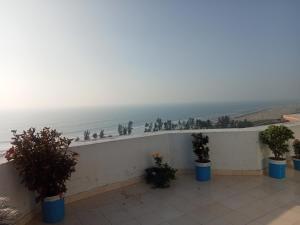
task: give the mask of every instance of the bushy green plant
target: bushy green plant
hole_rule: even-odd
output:
[[[295,158],[300,159],[300,140],[299,139],[295,139],[293,143],[294,152],[295,154]]]
[[[206,163],[210,162],[209,157],[209,147],[206,145],[209,143],[209,139],[208,136],[204,135],[201,133],[194,133],[193,135],[192,133],[193,140],[192,142],[193,146],[193,150],[198,159],[195,161],[202,163]]]
[[[274,158],[272,159],[279,160],[284,160],[284,155],[288,152],[289,152],[288,144],[288,140],[294,138],[293,134],[295,133],[285,126],[281,125],[280,126],[272,125],[265,130],[260,132],[259,135],[260,139],[262,143],[268,145],[268,146],[273,153],[274,154]]]
[[[153,187],[158,188],[166,188],[170,186],[171,181],[176,179],[176,174],[177,170],[171,167],[166,163],[163,163],[163,158],[157,153],[153,154],[153,156],[155,162],[155,166],[146,169],[145,172],[146,172],[145,177],[147,183],[153,185]]]
[[[58,195],[64,193],[67,189],[65,183],[70,177],[71,173],[75,171],[75,166],[77,163],[77,153],[70,151],[69,146],[72,140],[61,136],[61,133],[46,127],[39,132],[32,128],[20,134],[13,132],[12,147],[7,151],[5,156],[8,161],[11,161],[18,171],[21,178],[22,178],[21,182],[31,191],[35,191],[37,195],[36,202],[40,201],[47,197]]]
[[[8,206],[7,203],[7,199],[2,197],[0,197],[0,225],[10,225],[15,224],[15,221],[18,214],[17,210]]]

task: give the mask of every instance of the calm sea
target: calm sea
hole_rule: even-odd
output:
[[[254,111],[274,105],[274,103],[261,103],[236,103],[192,104],[180,104],[158,105],[110,107],[87,108],[67,109],[41,111],[10,111],[0,112],[0,152],[5,150],[10,146],[11,130],[14,129],[20,132],[31,127],[40,128],[47,126],[56,129],[61,132],[66,136],[72,138],[79,137],[82,139],[84,130],[90,130],[91,134],[95,132],[99,133],[101,129],[105,129],[105,134],[110,135],[117,135],[117,128],[118,124],[126,124],[131,119],[134,123],[134,127],[133,134],[143,133],[145,122],[155,121],[157,117],[167,120],[167,119],[174,120],[186,119],[190,117],[198,117],[202,119],[214,119],[222,115],[236,115]]]

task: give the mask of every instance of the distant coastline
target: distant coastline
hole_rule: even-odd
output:
[[[19,113],[14,117],[7,115],[0,117],[1,122],[0,137],[0,153],[6,150],[11,145],[9,144],[11,135],[10,130],[15,129],[19,132],[30,127],[35,127],[39,129],[44,126],[48,126],[54,128],[63,133],[66,137],[73,138],[79,137],[82,141],[83,131],[88,130],[93,134],[95,132],[99,133],[100,129],[104,129],[106,137],[111,136],[115,137],[118,136],[117,128],[118,124],[124,124],[131,120],[133,121],[133,134],[140,134],[144,133],[145,123],[154,120],[159,117],[165,120],[177,121],[182,120],[186,120],[189,118],[199,118],[204,120],[208,119],[214,121],[220,116],[229,115],[232,119],[241,121],[246,120],[253,122],[255,127],[256,126],[282,122],[282,115],[300,113],[300,103],[274,104],[270,103],[262,104],[261,103],[253,104],[240,103],[230,104],[223,103],[221,104],[208,104],[190,105],[186,104],[182,105],[149,107],[133,108],[126,108],[98,109],[98,111],[77,111],[77,110],[58,113],[52,117],[53,111],[44,117],[44,114],[36,115],[29,117],[19,118]],[[6,121],[14,121],[9,123]]]
[[[235,117],[235,119],[239,120],[243,120],[246,119],[253,122],[263,120],[272,120],[281,119],[282,116],[287,114],[291,114],[300,113],[300,104],[287,104],[289,105],[274,106],[248,113],[243,114]]]

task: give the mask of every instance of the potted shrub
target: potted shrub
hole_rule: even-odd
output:
[[[288,145],[288,140],[294,138],[293,135],[293,131],[292,131],[288,128],[287,127],[282,125],[278,126],[274,125],[270,125],[266,130],[262,131],[259,133],[260,139],[264,144],[268,145],[274,156],[269,158],[269,176],[273,178],[281,179],[285,177],[285,172],[287,163],[286,162],[285,154],[290,151],[289,150]]]
[[[148,184],[152,184],[154,188],[166,188],[170,186],[171,181],[176,179],[175,173],[176,175],[177,170],[171,167],[166,163],[163,163],[163,160],[162,155],[161,157],[159,153],[153,153],[152,156],[155,162],[155,166],[148,168],[145,170],[146,174],[145,177],[146,181]]]
[[[293,145],[295,156],[293,158],[294,167],[295,169],[300,171],[300,141],[299,139],[295,139],[293,143]]]
[[[210,142],[208,136],[204,135],[201,133],[194,133],[193,135],[192,133],[193,140],[192,142],[193,146],[193,150],[196,156],[197,156],[196,163],[196,179],[199,181],[206,181],[210,180],[211,176],[211,162],[209,159],[209,147],[206,145]]]
[[[43,128],[39,133],[33,128],[30,129],[20,134],[13,131],[12,146],[6,153],[6,157],[8,161],[12,161],[19,173],[25,186],[31,191],[34,191],[36,195],[36,201],[42,203],[43,221],[47,223],[53,223],[61,221],[64,217],[64,194],[67,190],[65,183],[70,177],[71,173],[75,171],[75,166],[77,163],[77,153],[70,151],[69,146],[72,140],[61,136],[61,134],[56,131],[49,128]]]

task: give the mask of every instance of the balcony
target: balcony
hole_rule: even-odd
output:
[[[266,176],[215,176],[211,182],[205,183],[200,183],[195,180],[192,174],[180,175],[169,189],[152,189],[148,186],[142,183],[131,185],[127,187],[97,195],[67,205],[65,221],[58,224],[71,225],[164,225],[243,225],[247,224],[252,225],[272,225],[270,224],[293,225],[300,224],[300,173],[293,170],[288,170],[288,178],[283,181],[279,180],[275,180]],[[27,225],[42,225],[41,219],[37,218]]]
[[[292,225],[300,224],[300,173],[289,168],[287,178],[283,180],[275,180],[262,174],[266,168],[269,151],[259,143],[258,133],[266,127],[254,127],[239,129],[218,129],[191,131],[179,131],[161,132],[150,134],[77,144],[70,148],[80,154],[79,162],[71,179],[67,184],[68,190],[66,194],[66,216],[64,221],[58,224],[86,225],[145,224],[154,225],[225,224],[234,225],[238,224],[265,225],[275,224]],[[29,192],[21,183],[17,173],[11,163],[0,164],[0,175],[1,179],[0,188],[1,195],[9,197],[12,205],[19,209],[21,216],[17,224],[40,225],[40,206],[34,203],[34,193]],[[141,178],[145,169],[153,164],[151,154],[155,151],[163,155],[165,160],[179,170],[177,179],[169,189],[153,189],[143,183]],[[203,183],[195,181],[193,172],[194,166],[194,158],[191,142],[191,132],[202,132],[210,137],[210,155],[212,163],[213,175],[212,181]],[[300,139],[300,123],[287,124],[295,133],[295,137]]]

